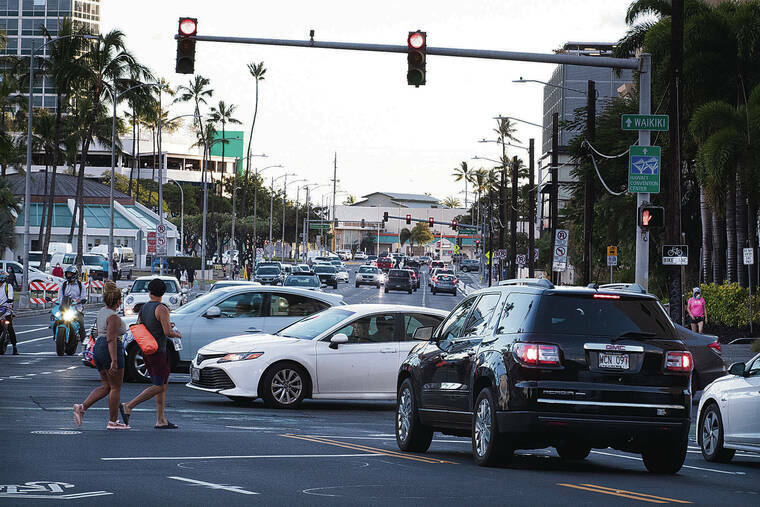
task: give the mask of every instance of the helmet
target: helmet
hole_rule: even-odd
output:
[[[78,274],[78,269],[74,266],[70,266],[68,267],[67,267],[64,273],[66,280],[71,282],[75,280]]]
[[[695,298],[697,295],[701,295],[701,289],[698,287],[694,287],[692,291],[692,294]]]
[[[0,270],[0,284],[4,283],[7,281],[8,277],[8,273],[4,271]]]

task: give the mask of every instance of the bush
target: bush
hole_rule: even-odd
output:
[[[744,328],[749,326],[749,293],[747,288],[742,288],[736,283],[726,283],[722,285],[710,284],[704,284],[700,286],[702,294],[706,301],[707,320],[710,325],[721,326],[732,328]],[[760,322],[760,295],[753,293],[752,298],[753,322]]]
[[[169,266],[169,269],[173,271],[177,267],[183,268],[189,270],[201,270],[201,257],[177,256],[171,256],[166,258]]]

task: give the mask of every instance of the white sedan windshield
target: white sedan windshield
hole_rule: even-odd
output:
[[[332,308],[305,318],[283,329],[276,334],[283,337],[297,338],[307,340],[313,339],[355,313],[344,309]]]

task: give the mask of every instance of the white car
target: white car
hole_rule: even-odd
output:
[[[357,251],[353,256],[353,259],[356,260],[366,260],[367,258],[367,254],[361,251]]]
[[[234,400],[262,398],[267,406],[279,408],[296,407],[304,398],[327,399],[396,399],[398,367],[416,345],[429,338],[430,334],[449,313],[431,308],[395,305],[360,304],[334,307],[301,320],[274,334],[249,334],[216,341],[200,349],[190,368],[191,380],[187,387],[224,395]]]
[[[167,276],[144,276],[136,278],[128,293],[123,299],[123,312],[125,316],[136,315],[140,310],[143,304],[149,301],[148,285],[154,278],[160,278],[166,283],[166,293],[162,296],[162,301],[170,310],[174,310],[178,308],[186,302],[186,295],[180,287],[180,284],[175,277]]]
[[[348,271],[346,267],[342,265],[340,266],[335,266],[337,270],[336,276],[338,281],[339,282],[343,282],[348,283],[350,279]]]
[[[64,282],[63,278],[56,277],[49,274],[45,273],[30,265],[29,268],[29,282],[35,282],[54,283],[60,285]],[[15,261],[0,261],[0,270],[7,272],[13,272],[15,280],[15,284],[18,288],[21,286],[23,274],[23,266]]]
[[[699,403],[697,437],[704,457],[707,461],[726,462],[731,460],[737,450],[760,453],[760,353],[746,363],[734,363],[729,368],[729,374],[714,381],[705,388]]]
[[[344,305],[342,296],[293,287],[266,286],[246,284],[217,289],[195,299],[170,314],[171,321],[182,335],[180,351],[173,346],[169,354],[176,371],[185,371],[199,349],[216,340],[246,333],[273,333],[305,317],[333,306]],[[147,379],[141,352],[129,331],[125,335],[123,341],[127,355],[126,378],[141,380]],[[136,321],[136,316],[123,318],[128,326]]]
[[[371,266],[360,266],[355,276],[355,287],[360,287],[360,285],[374,285],[378,290],[385,281],[383,272],[375,267]]]

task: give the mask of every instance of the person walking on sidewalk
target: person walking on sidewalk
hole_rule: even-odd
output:
[[[707,323],[706,306],[706,300],[701,295],[701,289],[697,287],[693,289],[693,296],[688,301],[687,306],[688,314],[691,320],[691,328],[693,332],[703,333],[703,326]]]
[[[168,337],[181,338],[181,334],[171,328],[169,310],[161,301],[162,297],[166,291],[166,283],[159,278],[155,278],[148,284],[148,288],[150,301],[143,305],[139,313],[139,322],[145,326],[155,339],[158,345],[158,349],[154,354],[144,355],[144,359],[152,385],[130,401],[120,406],[122,417],[128,424],[132,410],[138,405],[154,397],[156,398],[157,416],[156,429],[175,429],[179,426],[167,421],[165,414],[166,393],[170,371],[169,360],[166,350]]]
[[[96,402],[108,396],[109,418],[106,429],[111,430],[131,429],[129,425],[119,421],[120,393],[122,386],[125,362],[125,354],[122,339],[126,331],[126,325],[117,313],[121,302],[122,294],[114,282],[109,280],[105,284],[103,290],[103,300],[106,305],[97,312],[95,334],[97,338],[93,351],[93,358],[100,375],[102,385],[92,391],[82,403],[73,405],[74,418],[77,426],[81,426],[86,410]]]

